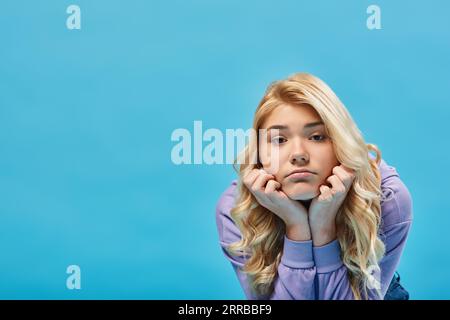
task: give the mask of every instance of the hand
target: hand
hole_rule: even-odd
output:
[[[275,180],[274,176],[266,172],[262,169],[253,169],[248,175],[243,178],[244,184],[255,197],[262,206],[268,209],[282,219],[285,223],[287,227],[307,223],[308,219],[308,214],[307,210],[300,201],[290,199],[281,189],[281,184]]]
[[[332,171],[333,175],[327,178],[327,182],[331,184],[332,188],[326,185],[319,186],[320,193],[317,197],[313,199],[309,208],[309,220],[314,246],[321,246],[333,241],[336,237],[336,232],[335,219],[338,211],[346,197],[355,177],[354,170],[348,168],[343,165],[335,166]]]

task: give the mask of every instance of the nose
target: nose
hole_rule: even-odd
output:
[[[291,164],[296,165],[304,165],[309,162],[309,155],[308,153],[302,145],[301,139],[294,139],[292,142],[292,148],[290,156],[290,160]]]

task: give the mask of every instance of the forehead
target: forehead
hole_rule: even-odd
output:
[[[296,106],[285,105],[281,105],[274,109],[265,120],[261,126],[261,128],[265,128],[269,127],[273,125],[284,125],[289,127],[298,128],[298,127],[302,128],[305,124],[313,122],[321,121],[320,117],[316,110],[312,107],[308,105]]]

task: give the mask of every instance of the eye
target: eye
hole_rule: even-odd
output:
[[[312,140],[317,141],[322,141],[326,139],[326,137],[327,136],[318,134],[316,135],[311,136]]]
[[[281,136],[278,136],[271,139],[272,144],[273,143],[276,144],[280,144],[286,141],[286,139],[285,138]]]

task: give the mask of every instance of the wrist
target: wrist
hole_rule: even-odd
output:
[[[327,244],[331,242],[336,239],[336,229],[334,224],[331,225],[323,226],[316,228],[311,227],[311,231],[313,243],[313,246],[322,246]]]
[[[287,215],[287,217],[284,221],[286,227],[293,227],[303,225],[307,225],[309,228],[309,218],[307,214],[296,214],[294,215]]]
[[[308,224],[306,223],[302,223],[298,224],[286,224],[286,235],[290,240],[297,241],[306,241],[311,240],[311,232]]]

